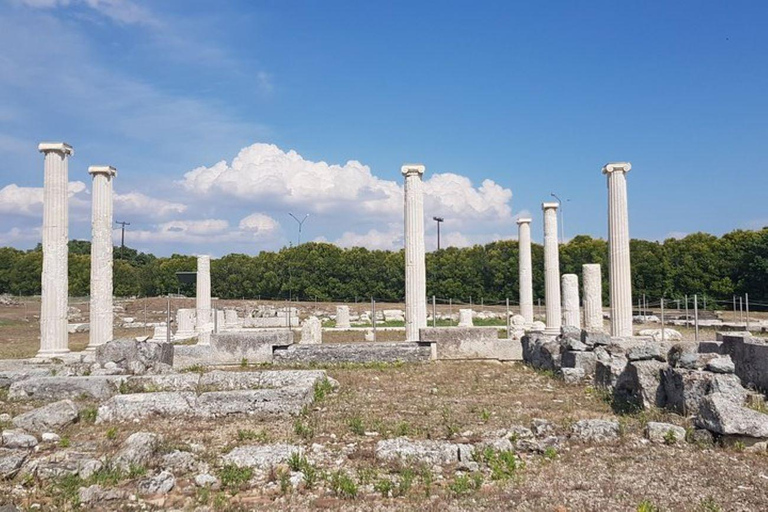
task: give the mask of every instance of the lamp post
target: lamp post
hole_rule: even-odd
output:
[[[289,214],[298,224],[298,241],[297,246],[301,244],[301,235],[303,223],[306,221],[310,214],[306,214],[302,220],[299,220],[294,214],[289,212]]]
[[[560,242],[564,244],[566,242],[565,238],[564,225],[564,215],[563,202],[555,193],[551,193],[551,196],[555,198],[559,202],[560,220],[560,227],[561,231]],[[564,201],[569,202],[570,200],[569,198]]]
[[[436,221],[437,227],[437,249],[439,252],[440,248],[440,225],[443,221],[444,223],[444,218],[435,216],[434,218],[433,216],[433,220]]]
[[[116,221],[116,225],[117,224],[121,225],[121,246],[120,257],[121,261],[123,258],[123,252],[125,244],[124,245],[125,233],[125,226],[129,226],[131,224],[130,223],[122,221]]]

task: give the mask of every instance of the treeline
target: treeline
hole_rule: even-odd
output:
[[[397,252],[357,248],[343,249],[327,243],[306,243],[297,247],[285,248],[277,252],[262,252],[257,255],[231,254],[212,261],[212,293],[219,298],[299,299],[352,301],[362,300],[400,301],[404,296],[404,255],[402,250]],[[636,296],[643,293],[656,302],[660,296],[675,299],[696,293],[708,297],[710,302],[730,303],[732,296],[748,293],[753,304],[768,303],[768,227],[758,231],[737,230],[720,237],[702,233],[662,242],[631,240],[633,290]],[[516,241],[500,241],[467,248],[447,248],[427,254],[427,294],[442,299],[466,302],[502,302],[508,297],[513,305],[518,299],[518,249]],[[196,257],[175,254],[170,257],[157,257],[127,248],[115,248],[114,291],[116,296],[154,296],[170,293],[194,294],[194,285],[179,285],[175,272],[196,271]],[[38,295],[43,254],[40,246],[28,251],[0,247],[0,292],[16,295]],[[606,303],[608,294],[608,249],[606,240],[577,236],[560,247],[561,272],[581,274],[581,264],[602,263]],[[90,242],[73,240],[69,246],[69,290],[72,297],[89,295],[90,265]],[[533,244],[534,297],[544,297],[543,246]]]

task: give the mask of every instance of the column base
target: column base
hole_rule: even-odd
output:
[[[66,349],[58,349],[40,350],[34,357],[34,359],[50,359],[65,355],[70,353],[70,351],[67,347]]]
[[[557,336],[561,334],[561,328],[559,327],[555,328],[551,327],[547,327],[543,332],[543,334],[553,336]]]

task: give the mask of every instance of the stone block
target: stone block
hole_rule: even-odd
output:
[[[143,393],[120,395],[114,396],[99,406],[97,414],[96,423],[113,422],[123,422],[155,416],[173,417],[193,414],[196,398],[195,392],[156,392],[154,393]]]
[[[309,316],[304,322],[302,326],[300,344],[322,344],[322,326],[320,320],[314,316]]]
[[[536,333],[530,333],[521,339],[523,354],[523,360],[528,364],[535,368],[545,370],[555,371],[559,369],[561,365],[561,346],[555,337],[545,335]]]
[[[731,356],[735,366],[735,372],[746,386],[753,386],[764,393],[768,391],[768,343],[760,338],[749,337],[742,335],[723,335],[722,340],[722,353]]]
[[[43,377],[51,375],[51,369],[47,368],[24,368],[24,369],[0,371],[0,388],[6,388],[10,387],[12,383],[34,377]]]
[[[701,401],[695,421],[696,425],[700,427],[722,435],[737,436],[742,436],[757,439],[768,439],[768,415],[748,408],[733,402],[730,397],[719,393],[715,393],[706,397]]]
[[[522,360],[522,348],[519,340],[503,339],[498,338],[498,328],[492,327],[440,327],[434,328],[428,327],[419,330],[419,337],[422,342],[435,342],[436,359],[441,360],[484,359],[503,360]]]
[[[699,341],[698,352],[701,353],[709,353],[722,354],[722,341]]]
[[[579,352],[567,351],[562,353],[561,358],[561,364],[562,368],[575,368],[582,369],[586,375],[591,376],[595,374],[596,364],[596,356],[594,352]]]
[[[13,425],[28,432],[41,433],[59,430],[75,422],[78,417],[78,410],[74,402],[70,400],[62,400],[27,412],[18,416],[13,419]]]
[[[53,377],[36,377],[14,382],[9,389],[8,399],[21,401],[32,400],[50,401],[66,399],[76,399],[82,397],[93,398],[99,400],[105,400],[118,393],[120,383],[124,381],[126,377],[118,376],[99,376],[71,377],[55,376]]]
[[[108,363],[115,363],[117,367],[125,369],[131,372],[136,372],[143,367],[149,371],[158,371],[165,367],[173,366],[174,348],[172,344],[150,341],[138,341],[134,339],[118,339],[97,346],[95,353],[96,363],[102,366]]]
[[[742,405],[748,393],[742,386],[737,376],[732,374],[718,374],[704,371],[670,367],[662,371],[662,382],[666,399],[666,407],[680,414],[691,414],[697,411],[703,399],[708,395],[714,393],[722,393],[735,403]]]
[[[381,440],[376,444],[375,455],[377,459],[383,461],[424,463],[430,465],[466,464],[472,461],[474,449],[472,445],[451,443],[447,441],[433,440],[412,440],[402,437],[393,439]]]
[[[313,396],[313,387],[294,386],[285,388],[271,389],[243,390],[206,392],[199,395],[194,406],[193,414],[200,417],[209,418],[223,417],[235,414],[245,414],[255,417],[278,416],[294,416],[300,413],[304,405],[312,402]]]
[[[275,350],[272,359],[276,362],[311,363],[344,363],[349,362],[356,363],[379,362],[423,362],[431,359],[431,347],[426,343],[403,342],[405,343],[355,343],[312,345],[294,345],[285,349]]]
[[[617,439],[620,433],[620,426],[617,421],[597,419],[578,420],[572,427],[572,435],[576,438],[585,441],[591,441],[600,442]]]
[[[664,388],[661,384],[661,371],[668,366],[663,362],[652,360],[644,360],[642,361],[629,361],[624,370],[619,376],[614,387],[614,398],[617,403],[631,408],[635,407],[645,409],[653,407],[664,407],[666,398]]]
[[[281,464],[285,464],[293,454],[302,454],[304,451],[302,447],[296,445],[279,443],[281,444],[243,446],[237,447],[222,457],[223,464],[230,464],[240,467],[246,467],[263,470],[268,470]]]
[[[681,444],[685,442],[686,434],[685,428],[670,423],[652,422],[648,422],[645,431],[646,436],[651,442],[659,444]]]

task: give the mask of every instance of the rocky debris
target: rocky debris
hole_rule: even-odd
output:
[[[300,344],[322,344],[322,325],[320,320],[314,316],[309,316],[304,322],[302,326]]]
[[[93,458],[92,454],[68,450],[56,451],[48,455],[39,458],[27,464],[24,468],[24,472],[33,475],[42,480],[55,480],[68,475],[76,475],[84,479],[90,478],[94,473],[102,468],[103,464],[100,460]]]
[[[68,334],[82,333],[89,332],[90,328],[90,323],[69,323],[67,327]]]
[[[120,449],[113,459],[113,463],[116,467],[125,471],[129,470],[131,466],[147,466],[156,452],[161,442],[161,437],[157,434],[145,432],[137,432],[128,437],[123,443]]]
[[[111,422],[122,422],[145,418],[156,415],[173,417],[174,416],[189,415],[193,413],[197,397],[194,392],[157,392],[155,393],[144,393],[120,395],[114,396],[99,406],[97,415],[96,423]]]
[[[122,390],[123,394],[128,393],[142,393],[166,391],[197,391],[201,376],[196,373],[168,373],[170,374],[133,376],[127,377],[123,384]]]
[[[661,371],[667,367],[666,363],[654,360],[629,361],[623,371],[618,377],[615,383],[613,395],[616,403],[621,405],[640,408],[663,407],[666,401],[664,389],[661,385]]]
[[[429,440],[412,441],[404,436],[393,439],[382,440],[377,443],[375,451],[377,459],[385,461],[410,461],[435,465],[455,464],[466,465],[472,461],[474,449],[473,445],[452,443],[447,441]]]
[[[96,506],[103,507],[105,503],[127,500],[129,496],[129,493],[123,490],[112,488],[105,488],[97,484],[95,484],[88,487],[80,487],[78,494],[79,500],[82,505],[94,507]]]
[[[176,450],[161,457],[160,465],[162,468],[170,471],[176,474],[185,474],[194,471],[198,465],[198,459],[196,455],[191,452]]]
[[[705,369],[710,372],[726,374],[731,374],[735,372],[735,366],[730,356],[725,356],[723,357],[717,357],[712,359],[707,362]]]
[[[11,430],[4,430],[2,433],[2,446],[6,448],[17,449],[21,449],[34,448],[38,443],[37,438],[21,431]]]
[[[97,347],[95,355],[97,363],[103,367],[106,363],[111,362],[133,374],[156,373],[167,373],[171,371],[173,364],[173,353],[174,349],[172,344],[151,341],[141,342],[134,339],[120,339],[107,342]]]
[[[680,414],[690,414],[696,412],[705,396],[715,393],[723,393],[734,403],[742,405],[748,393],[742,386],[739,378],[733,374],[724,374],[670,367],[662,371],[662,383],[665,395],[665,406],[670,409]]]
[[[241,446],[235,448],[227,454],[223,456],[222,461],[226,464],[233,464],[239,467],[247,467],[264,470],[267,470],[272,467],[286,462],[293,453],[303,453],[303,449],[299,446],[295,445],[278,443],[280,444]]]
[[[695,420],[696,425],[721,435],[741,436],[758,439],[768,439],[768,415],[743,406],[733,401],[730,396],[719,393],[715,393],[705,397],[701,402]]]
[[[683,342],[672,346],[667,355],[667,360],[670,366],[675,367],[677,366],[681,358],[685,355],[698,355],[698,345],[693,342]]]
[[[67,399],[46,405],[15,417],[13,423],[15,427],[31,432],[40,433],[55,430],[59,430],[77,421],[78,417],[78,411],[77,407],[73,401]]]
[[[195,484],[199,487],[211,487],[218,484],[218,479],[214,476],[208,473],[201,473],[196,476],[194,480]]]
[[[629,361],[638,361],[649,360],[666,361],[668,348],[658,343],[649,343],[642,345],[633,347],[627,351],[627,357]]]
[[[676,444],[684,441],[686,437],[686,430],[682,427],[677,426],[669,423],[655,422],[648,422],[645,431],[646,436],[651,442],[665,444]]]
[[[596,366],[596,357],[595,352],[579,351],[569,351],[563,352],[561,356],[561,366],[563,369],[568,368],[578,369],[582,370],[585,375],[591,376],[595,374]]]
[[[695,444],[701,446],[712,446],[714,443],[714,437],[712,433],[708,430],[703,428],[697,428],[692,431],[690,438],[690,441]]]
[[[596,357],[595,378],[595,385],[599,387],[611,390],[614,388],[620,376],[623,372],[628,362],[627,358],[619,354],[611,354],[601,347],[595,350]]]
[[[572,435],[578,439],[585,441],[589,441],[600,442],[612,440],[618,438],[620,434],[620,426],[617,421],[597,419],[589,419],[587,420],[581,420],[575,423],[572,428]]]
[[[0,306],[18,306],[22,305],[22,303],[13,298],[14,297],[8,294],[0,294]]]
[[[680,357],[675,366],[679,368],[694,370],[704,369],[711,360],[718,358],[718,354],[706,353],[701,353],[695,354],[685,353]]]
[[[0,423],[3,423],[10,422],[12,418],[10,414],[6,413],[0,413]]]
[[[42,434],[41,438],[42,442],[54,443],[58,443],[61,439],[59,435],[54,433],[46,432],[47,433],[42,433]]]
[[[671,342],[675,342],[682,341],[683,337],[679,331],[669,328],[664,328],[662,333],[662,329],[643,329],[638,332],[638,336],[648,336],[652,338],[654,342],[660,342],[664,341]]]
[[[156,475],[141,479],[138,484],[138,491],[140,495],[163,495],[168,493],[175,487],[176,480],[173,474],[167,471],[162,471]]]
[[[539,418],[534,418],[532,421],[532,431],[536,436],[540,436],[553,433],[555,430],[553,423],[548,420]]]
[[[581,335],[581,341],[589,347],[605,346],[610,344],[611,338],[609,334],[604,332],[598,332],[582,330]]]
[[[570,368],[564,367],[560,369],[560,374],[566,384],[579,384],[585,379],[586,375],[584,368]]]
[[[12,383],[34,377],[39,377],[50,376],[52,371],[50,368],[28,368],[30,369],[12,370],[0,371],[0,388],[8,388]]]
[[[562,349],[560,342],[554,337],[536,333],[530,333],[522,338],[521,342],[523,350],[523,358],[525,362],[535,368],[543,370],[556,371],[560,368],[561,351]]]
[[[118,393],[120,383],[124,380],[124,377],[108,376],[95,376],[75,377],[54,376],[50,377],[34,377],[15,382],[9,387],[8,399],[21,401],[32,400],[49,401],[67,399],[75,399],[83,397],[93,398],[99,400],[104,400]]]
[[[14,477],[28,457],[28,452],[25,450],[19,450],[3,448],[0,448],[0,479],[9,479]]]

